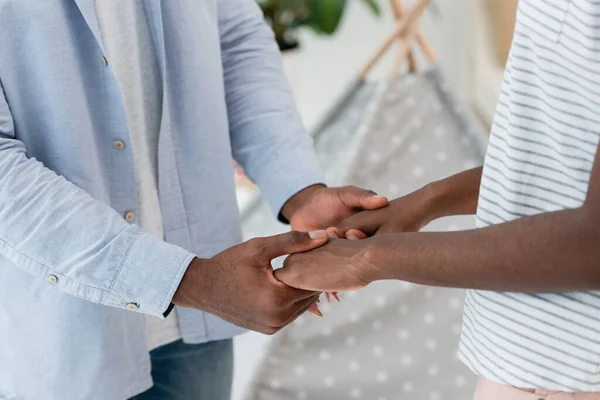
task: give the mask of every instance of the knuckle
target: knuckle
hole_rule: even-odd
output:
[[[288,241],[291,246],[295,246],[300,244],[302,243],[304,238],[304,234],[298,231],[292,231],[288,233],[287,237]]]

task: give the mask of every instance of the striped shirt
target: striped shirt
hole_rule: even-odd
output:
[[[581,206],[586,196],[600,131],[600,1],[584,0],[520,0],[514,37],[494,120],[483,172],[477,215],[477,227],[484,227],[539,213]],[[459,356],[474,372],[496,382],[521,387],[565,391],[600,391],[600,292],[578,292],[543,294],[502,293],[472,290],[467,292],[465,306]]]

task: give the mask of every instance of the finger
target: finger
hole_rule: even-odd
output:
[[[280,256],[308,251],[319,247],[328,242],[328,236],[325,230],[320,231],[304,232],[293,231],[278,235],[268,237],[252,239],[253,245],[258,247],[258,251],[264,255],[269,261]]]
[[[331,296],[329,292],[325,292],[325,296],[328,303],[331,303]]]
[[[320,294],[310,299],[305,300],[301,302],[296,303],[294,306],[297,310],[289,320],[286,325],[293,322],[295,320],[301,315],[310,310],[311,306],[315,303],[318,298]]]
[[[328,237],[331,239],[343,238],[344,236],[344,234],[336,227],[331,227],[327,229]]]
[[[341,303],[341,301],[338,295],[338,293],[339,292],[335,291],[331,293],[334,298],[335,298],[338,303]]]
[[[343,233],[340,237],[347,237],[348,231],[353,230],[359,231],[361,234],[354,232],[361,239],[363,233],[368,236],[372,236],[378,229],[382,222],[383,215],[376,211],[365,211],[347,218],[340,223],[337,227],[339,231]]]
[[[364,233],[361,231],[357,229],[351,229],[347,231],[346,232],[345,237],[350,240],[359,240],[366,239],[368,236]]]
[[[322,319],[323,315],[319,308],[317,303],[315,302],[316,303],[312,303],[307,310],[307,312],[309,312],[316,316],[321,317]]]
[[[386,206],[390,203],[386,197],[377,195],[375,192],[358,188],[353,186],[346,186],[348,187],[338,188],[338,194],[342,202],[348,207],[354,209],[375,210]]]

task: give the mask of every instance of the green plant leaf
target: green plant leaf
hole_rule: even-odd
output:
[[[363,3],[371,9],[374,15],[375,14],[377,16],[381,16],[381,9],[379,4],[377,0],[363,0]]]
[[[309,25],[317,32],[329,35],[333,34],[337,29],[341,20],[346,4],[346,0],[308,0],[307,2],[309,9]]]

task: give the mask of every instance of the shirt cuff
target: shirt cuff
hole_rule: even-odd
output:
[[[141,232],[132,242],[108,294],[102,303],[107,305],[151,315],[161,318],[165,318],[171,310],[171,301],[189,265],[195,257],[195,255],[179,247],[165,242],[151,235]]]

